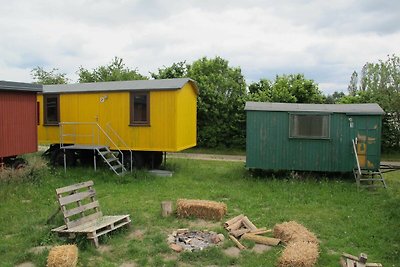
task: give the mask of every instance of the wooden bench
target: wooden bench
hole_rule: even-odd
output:
[[[65,224],[50,231],[56,232],[61,235],[67,235],[74,238],[76,234],[87,234],[87,238],[92,240],[96,248],[99,246],[98,237],[126,225],[129,226],[131,222],[129,215],[108,216],[104,216],[100,210],[99,202],[95,199],[96,195],[96,191],[93,187],[93,181],[88,181],[56,189],[57,198],[62,212],[64,216],[64,220]]]

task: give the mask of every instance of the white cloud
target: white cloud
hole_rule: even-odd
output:
[[[248,81],[255,81],[263,77],[272,78],[277,74],[300,72],[319,83],[324,92],[330,93],[334,90],[346,90],[349,78],[353,70],[360,70],[364,63],[385,59],[387,54],[398,53],[400,18],[397,14],[399,1],[386,1],[382,4],[371,1],[346,0],[326,1],[319,0],[283,1],[272,1],[250,0],[245,2],[237,0],[227,1],[217,0],[133,1],[81,0],[67,2],[42,0],[22,1],[0,1],[1,10],[0,25],[0,79],[22,81],[31,81],[30,70],[38,65],[49,69],[56,67],[76,81],[76,71],[80,65],[89,69],[106,64],[115,56],[123,58],[129,68],[137,67],[142,74],[147,75],[149,71],[183,60],[190,62],[204,56],[213,57],[218,55],[230,61],[232,66],[240,66]]]

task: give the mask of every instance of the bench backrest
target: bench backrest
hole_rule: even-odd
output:
[[[56,192],[59,204],[64,216],[64,221],[68,229],[89,222],[98,218],[102,217],[102,212],[100,211],[100,207],[99,202],[95,199],[96,193],[93,187],[94,184],[92,180],[68,186],[56,189]]]

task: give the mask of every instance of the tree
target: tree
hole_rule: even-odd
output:
[[[53,70],[47,71],[45,70],[41,67],[37,66],[37,67],[31,70],[31,76],[32,76],[35,83],[40,84],[46,85],[53,84],[64,84],[68,83],[69,79],[66,77],[66,73],[60,73],[58,69],[56,68],[51,69]]]
[[[354,96],[356,93],[358,89],[358,73],[355,71],[354,71],[351,76],[349,86],[348,84],[348,89],[349,95]]]
[[[228,147],[233,146],[239,146],[244,147],[245,139],[244,135],[245,131],[245,120],[244,107],[246,91],[246,86],[244,78],[239,67],[230,67],[228,61],[219,57],[211,59],[204,57],[193,62],[188,68],[188,76],[197,81],[199,89],[197,125],[198,127],[198,145],[206,147],[215,147],[220,145]]]
[[[312,80],[305,78],[303,74],[292,74],[288,75],[277,75],[274,81],[270,81],[262,78],[259,83],[254,83],[249,86],[249,93],[248,100],[255,101],[280,102],[293,103],[323,103],[324,98],[316,83]]]
[[[343,101],[351,102],[353,103],[358,102],[367,103],[365,102],[378,103],[383,108],[386,113],[383,120],[383,149],[400,149],[400,58],[395,55],[388,56],[386,61],[379,60],[379,63],[366,63],[362,68],[359,88],[354,95],[343,99]]]
[[[344,96],[345,98],[345,94],[342,92],[335,91],[332,95],[328,95],[325,100],[324,103],[327,104],[332,104],[339,103]]]
[[[151,77],[155,79],[165,79],[178,78],[187,77],[188,73],[188,69],[190,66],[186,64],[186,61],[181,61],[183,62],[174,63],[169,67],[158,68],[158,72],[153,72],[155,73],[150,72]]]
[[[137,69],[131,69],[127,68],[123,62],[122,58],[115,57],[108,65],[104,66],[100,66],[90,71],[80,66],[77,72],[79,78],[78,83],[93,82],[119,81],[128,80],[144,80],[149,78],[144,76],[139,73]]]

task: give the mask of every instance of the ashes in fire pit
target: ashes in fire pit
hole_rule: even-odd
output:
[[[186,229],[179,229],[175,231],[170,235],[168,235],[168,242],[171,248],[176,251],[179,252],[183,250],[191,251],[202,250],[207,247],[216,245],[224,240],[224,234],[218,234],[212,231],[206,231],[208,230],[200,231],[193,231]]]

